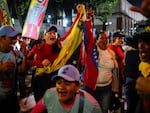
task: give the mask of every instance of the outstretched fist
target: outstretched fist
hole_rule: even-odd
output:
[[[85,20],[84,15],[85,13],[86,15],[86,20],[88,20],[92,19],[92,18],[94,15],[94,10],[93,9],[89,9],[87,10],[86,11],[87,12],[83,12],[83,14],[80,20],[80,21],[84,21]],[[78,4],[76,7],[78,13],[81,13],[81,11],[85,11],[85,6],[84,4]]]
[[[90,9],[86,11],[86,17],[87,19],[91,19],[94,15],[94,10],[92,9]]]

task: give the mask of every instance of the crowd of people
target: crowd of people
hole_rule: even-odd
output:
[[[105,113],[114,112],[116,106],[112,105],[114,101],[111,97],[116,97],[120,101],[125,94],[125,99],[127,103],[127,109],[121,113],[150,113],[150,78],[149,80],[150,72],[150,30],[146,28],[150,27],[150,23],[148,20],[142,25],[137,26],[144,31],[135,33],[132,38],[128,39],[126,43],[131,48],[125,49],[123,48],[125,35],[120,31],[114,32],[111,40],[106,31],[99,32],[95,38],[92,30],[93,26],[92,20],[94,12],[92,9],[86,11],[86,19],[81,18],[80,22],[85,21],[85,30],[87,43],[81,43],[75,56],[79,56],[79,52],[85,60],[82,63],[80,58],[71,57],[68,62],[55,71],[48,73],[43,73],[37,76],[35,74],[37,68],[43,68],[49,66],[51,66],[58,57],[63,47],[61,44],[61,38],[58,38],[57,26],[52,26],[48,27],[38,43],[34,43],[34,44],[25,37],[21,37],[21,33],[17,31],[11,26],[7,25],[0,27],[0,106],[2,112],[9,113],[19,113],[20,109],[19,102],[18,104],[19,99],[17,94],[18,90],[18,81],[19,85],[20,98],[26,98],[25,83],[25,77],[29,70],[33,70],[32,82],[31,80],[32,88],[36,104],[31,110],[31,113],[49,113],[53,112],[58,113]],[[143,0],[141,7],[132,6],[131,10],[141,13],[149,19],[150,15],[149,7],[150,5],[150,0]],[[95,62],[93,63],[93,59],[91,55],[95,55]],[[80,3],[78,7],[85,7]],[[16,43],[20,45],[17,49]],[[95,69],[92,65],[96,67]]]

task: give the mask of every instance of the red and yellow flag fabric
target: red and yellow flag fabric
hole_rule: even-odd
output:
[[[6,0],[0,0],[0,26],[6,25],[10,25],[13,26],[11,18],[8,7],[7,2]]]
[[[44,17],[47,7],[48,3],[49,0],[32,0],[30,4],[29,10],[27,16],[23,29],[22,34],[23,37],[27,37],[32,39],[36,39],[34,40],[38,39],[38,37],[40,32],[40,28],[42,24]]]
[[[84,13],[85,15],[85,9],[83,8],[77,15],[71,27],[70,28],[61,39],[61,43],[63,47],[62,48],[57,59],[56,59],[52,65],[46,66],[43,68],[37,68],[36,71],[35,76],[40,75],[42,75],[42,73],[50,73],[57,70],[64,65],[65,65],[70,58],[77,48],[81,44],[82,40],[83,30],[81,27],[81,23],[80,20],[82,17]]]

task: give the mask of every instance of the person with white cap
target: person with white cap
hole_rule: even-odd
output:
[[[55,88],[51,88],[46,91],[43,97],[32,110],[31,113],[40,113],[45,109],[47,109],[48,113],[52,113],[50,112],[57,113],[102,113],[101,109],[98,103],[93,96],[92,96],[88,93],[82,90],[80,90],[80,75],[78,69],[72,65],[68,64],[70,65],[65,65],[60,68],[57,75],[53,76],[51,80],[56,81],[56,86]]]
[[[17,31],[12,27],[8,25],[7,25],[0,27],[0,103],[1,111],[5,112],[6,113],[17,113],[19,110],[19,106],[17,97],[16,92],[16,80],[17,76],[16,76],[18,71],[25,71],[26,67],[26,51],[27,50],[23,49],[23,53],[24,55],[20,64],[21,65],[17,65],[16,56],[15,52],[13,51],[13,47],[17,41],[17,36],[21,34],[21,33]],[[25,42],[22,46],[25,48],[26,47]]]

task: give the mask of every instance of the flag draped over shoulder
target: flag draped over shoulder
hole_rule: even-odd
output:
[[[53,63],[52,65],[46,66],[43,68],[37,68],[36,71],[35,75],[41,75],[43,73],[50,73],[57,70],[64,65],[65,65],[74,52],[80,44],[81,44],[82,40],[83,31],[81,27],[81,23],[80,20],[85,12],[85,11],[84,7],[77,15],[71,27],[70,28],[61,39],[62,48],[60,52],[58,57],[57,58]]]
[[[13,26],[11,18],[8,7],[7,2],[6,0],[0,0],[0,26],[6,25],[10,25]]]
[[[86,21],[84,25],[84,41],[86,56],[85,71],[83,75],[84,78],[83,83],[86,86],[94,90],[95,90],[96,86],[97,79],[98,75],[98,53],[97,48],[95,42],[94,36],[92,30],[92,20],[88,20],[90,21]]]
[[[44,17],[47,7],[48,3],[49,0],[37,1],[39,0],[32,0],[30,4],[29,10],[27,16],[23,29],[22,34],[23,37],[27,37],[33,39],[38,39],[39,34],[40,32],[40,28],[42,24]]]

